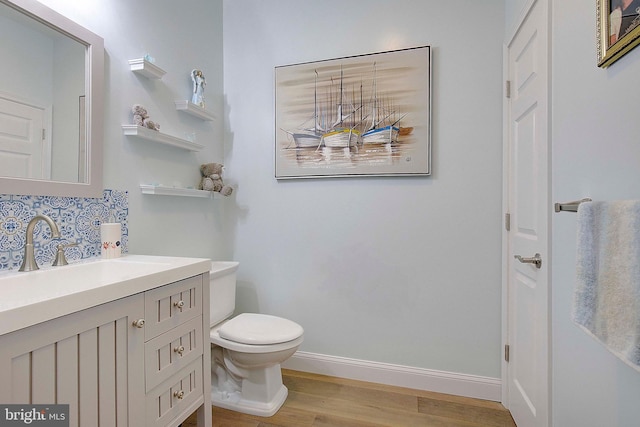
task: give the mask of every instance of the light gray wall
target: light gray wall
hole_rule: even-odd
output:
[[[302,351],[493,377],[500,377],[500,286],[502,45],[504,21],[503,0],[458,2],[394,0],[359,1],[355,0],[281,0],[275,3],[256,0],[225,0],[224,5],[224,63],[226,114],[225,152],[230,174],[238,183],[236,210],[230,210],[227,225],[235,259],[240,262],[238,310],[277,314],[299,322],[306,330]],[[433,45],[433,176],[426,178],[361,178],[308,180],[279,182],[274,179],[274,66],[425,45]]]
[[[231,253],[223,241],[225,207],[233,203],[232,199],[201,199],[142,195],[139,188],[140,183],[155,183],[169,185],[196,186],[200,177],[198,166],[203,162],[223,162],[223,121],[206,122],[175,110],[174,101],[190,99],[191,87],[190,71],[194,68],[203,69],[207,82],[205,93],[208,107],[221,118],[223,109],[222,79],[222,2],[218,0],[142,0],[133,2],[126,0],[102,0],[87,2],[70,2],[63,0],[41,0],[47,5],[103,37],[105,41],[105,96],[104,187],[129,191],[129,252],[134,253],[206,257],[220,259],[229,258]],[[151,142],[122,136],[121,124],[131,124],[131,106],[136,103],[144,105],[152,119],[160,123],[162,132],[183,138],[195,133],[197,143],[205,145],[204,151],[194,153]],[[143,57],[147,53],[154,57],[158,66],[166,71],[162,80],[149,80],[130,71],[128,60]]]
[[[640,164],[640,123],[636,101],[640,96],[640,49],[636,49],[607,69],[596,67],[596,28],[595,1],[582,0],[577,2],[552,1],[553,38],[552,47],[552,98],[553,124],[552,145],[553,201],[567,201],[589,196],[595,200],[640,199]],[[576,214],[561,213],[553,215],[552,319],[553,353],[553,413],[554,427],[579,426],[589,427],[610,426],[629,427],[638,425],[640,418],[640,374],[617,359],[573,324],[570,317],[575,279],[576,227]]]

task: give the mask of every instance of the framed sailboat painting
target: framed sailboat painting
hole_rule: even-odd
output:
[[[275,134],[275,177],[279,179],[378,176],[425,176],[431,174],[431,50],[430,45],[412,48],[284,66],[275,67],[275,107],[276,113]]]

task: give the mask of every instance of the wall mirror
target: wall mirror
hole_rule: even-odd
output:
[[[0,0],[0,119],[0,194],[47,195],[82,197],[99,197],[102,193],[103,88],[104,68],[104,43],[102,38],[67,18],[34,0]]]

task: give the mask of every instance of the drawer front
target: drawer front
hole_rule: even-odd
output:
[[[153,427],[164,426],[169,425],[170,421],[182,413],[191,406],[202,404],[203,399],[202,366],[202,356],[187,366],[182,369],[175,375],[165,381],[149,393],[146,398],[146,409],[147,427]]]
[[[145,340],[149,340],[187,321],[202,314],[202,285],[203,275],[193,277],[183,280],[158,288],[145,292]]]
[[[204,349],[202,316],[192,319],[173,329],[145,343],[145,379],[147,392],[193,361],[201,357]]]

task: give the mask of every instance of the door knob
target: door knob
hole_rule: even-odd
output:
[[[514,255],[514,258],[518,260],[519,262],[524,263],[528,263],[533,264],[537,267],[536,268],[540,269],[542,264],[542,259],[539,253],[537,253],[532,257],[523,257],[519,255]]]

